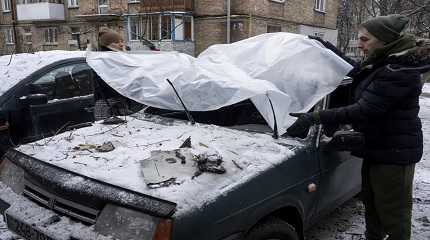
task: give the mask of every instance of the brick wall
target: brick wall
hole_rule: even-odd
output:
[[[332,29],[336,29],[336,19],[338,10],[339,0],[326,0],[326,12],[322,13],[314,10],[314,0],[288,0],[284,3],[278,3],[267,0],[231,0],[231,12],[232,16],[231,41],[236,41],[267,32],[267,25],[279,26],[283,32],[289,32],[298,33],[299,24]],[[226,0],[208,1],[204,0],[195,1],[195,24],[196,54],[198,54],[209,46],[213,44],[226,42]],[[236,24],[233,22],[240,21]]]

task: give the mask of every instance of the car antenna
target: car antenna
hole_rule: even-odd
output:
[[[170,84],[174,91],[176,95],[179,99],[185,111],[188,118],[192,125],[196,124],[195,123],[195,121],[190,113],[186,107],[184,103],[179,95],[172,82],[168,79],[165,80]]]
[[[274,132],[272,136],[274,139],[278,139],[279,137],[277,123],[276,117],[273,105],[271,99],[270,100],[269,96],[267,92],[266,95],[268,99],[272,110],[274,121]]]

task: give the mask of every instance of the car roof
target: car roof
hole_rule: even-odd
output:
[[[0,76],[3,76],[0,80],[0,96],[2,95],[18,83],[35,72],[45,67],[57,62],[68,59],[75,58],[85,57],[85,52],[81,51],[63,51],[57,50],[55,51],[44,51],[32,53],[24,53],[9,55],[0,56]]]

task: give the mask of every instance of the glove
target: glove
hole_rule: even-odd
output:
[[[289,115],[294,117],[298,117],[298,118],[287,130],[288,135],[294,137],[298,137],[304,139],[308,134],[310,127],[316,124],[319,124],[319,113],[317,112],[313,112],[311,113],[290,113]]]

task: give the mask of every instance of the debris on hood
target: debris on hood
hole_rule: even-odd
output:
[[[115,148],[112,142],[108,141],[109,142],[106,142],[101,145],[96,146],[96,150],[99,152],[109,152],[114,150]]]
[[[174,184],[179,186],[182,182],[191,177],[193,179],[205,172],[218,174],[222,174],[226,172],[226,170],[222,164],[223,162],[222,157],[217,151],[210,151],[198,154],[193,154],[191,149],[177,149],[170,151],[160,151],[162,150],[152,151],[150,157],[141,161],[142,171],[143,177],[145,182],[148,187],[153,188],[166,187]]]
[[[171,178],[169,179],[161,182],[155,183],[148,183],[147,185],[148,187],[153,189],[157,188],[166,187],[173,185],[178,185],[182,184],[175,179],[177,178]]]
[[[191,136],[189,136],[182,144],[179,148],[191,148]]]
[[[93,152],[90,150],[95,150],[99,152],[109,152],[114,150],[115,148],[112,142],[108,141],[109,142],[104,142],[104,143],[100,145],[94,144],[80,144],[74,147],[73,146],[73,150],[82,151],[88,151]]]
[[[102,124],[106,125],[110,125],[121,124],[128,122],[127,121],[116,116],[113,116],[103,120],[102,123]]]
[[[218,174],[223,174],[227,171],[226,170],[222,165],[223,162],[222,157],[219,153],[203,153],[195,156],[195,160],[197,163],[198,171],[194,174],[193,178],[198,176],[205,172],[213,173]]]
[[[196,163],[193,159],[193,155],[190,149],[175,149],[177,150],[165,151],[159,150],[151,151],[151,156],[148,158],[141,161],[141,173],[143,174],[143,178],[147,186],[151,188],[158,187],[162,187],[169,186],[174,183],[177,184],[181,184],[181,179],[189,178],[195,173],[196,169]],[[175,179],[174,181],[170,179]]]

